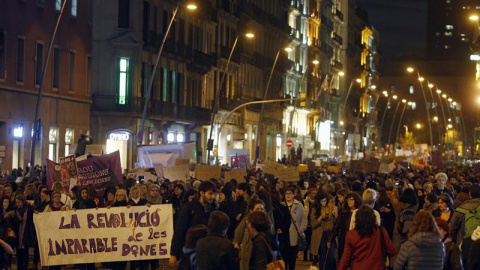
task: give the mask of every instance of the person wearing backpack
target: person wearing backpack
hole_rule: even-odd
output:
[[[480,225],[480,185],[476,183],[471,186],[469,194],[471,199],[463,204],[456,208],[452,218],[451,218],[449,226],[450,226],[450,232],[454,241],[458,245],[462,242],[464,238],[470,237],[475,229]]]
[[[392,240],[397,250],[400,250],[401,245],[407,240],[409,230],[412,226],[412,214],[416,213],[418,206],[418,200],[413,189],[407,188],[401,193],[401,196],[399,196],[400,191],[402,188],[401,184],[396,186],[399,188],[395,188],[392,194],[392,198],[391,202],[393,206],[395,214],[394,234],[393,235]],[[391,262],[395,262],[396,256],[391,258]]]

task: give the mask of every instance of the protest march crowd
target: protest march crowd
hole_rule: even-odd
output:
[[[319,167],[301,174],[299,182],[285,182],[258,169],[249,170],[244,178],[226,181],[222,178],[202,181],[193,178],[187,181],[164,179],[144,182],[124,176],[123,184],[105,186],[104,196],[99,196],[94,185],[74,186],[68,193],[59,181],[47,188],[45,168],[36,166],[36,178],[29,178],[29,172],[19,169],[3,173],[0,182],[0,194],[2,205],[0,220],[0,269],[10,269],[15,259],[19,270],[28,270],[32,252],[34,269],[40,268],[40,256],[33,216],[40,212],[71,211],[104,208],[164,204],[171,204],[173,211],[174,234],[171,242],[169,264],[180,269],[295,269],[297,257],[311,263],[313,268],[325,270],[428,269],[480,269],[480,189],[478,176],[472,167],[464,166],[451,167],[441,170],[426,167],[422,172],[399,168],[388,174],[353,172],[335,173]],[[131,269],[159,269],[159,260],[147,260],[108,262],[102,263],[103,267],[116,270]],[[82,269],[95,270],[95,263],[74,265]],[[61,269],[61,266],[49,266],[53,269]]]

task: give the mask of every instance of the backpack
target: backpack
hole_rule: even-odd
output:
[[[457,211],[461,213],[464,214],[464,238],[467,238],[471,236],[473,232],[480,224],[480,204],[475,207],[474,209],[470,210],[459,207],[456,208],[456,212]]]
[[[410,207],[403,209],[400,213],[399,217],[398,232],[403,238],[406,238],[411,227],[412,227],[414,218],[416,214],[416,212],[414,208],[413,207]]]

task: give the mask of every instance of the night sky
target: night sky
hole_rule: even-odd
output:
[[[424,56],[426,49],[426,33],[427,11],[427,0],[357,0],[358,5],[368,12],[369,19],[369,23],[375,27],[380,33],[380,51],[384,59],[392,58],[408,55]]]

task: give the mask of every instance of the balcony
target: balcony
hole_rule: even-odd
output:
[[[225,59],[228,59],[231,51],[231,47],[221,46],[221,57]],[[240,57],[241,55],[240,50],[234,50],[233,54],[231,58],[231,61],[239,63],[240,61]]]
[[[342,12],[340,10],[336,9],[335,8],[334,17],[334,18],[338,20],[339,22],[343,22],[344,20],[343,21],[344,16]]]
[[[340,62],[336,60],[331,60],[331,67],[340,71],[341,70],[343,70],[343,64]]]
[[[188,65],[188,69],[195,72],[202,74],[207,74],[216,63],[216,58],[214,55],[210,54],[206,54],[198,50],[193,50],[192,57],[192,62]],[[187,52],[192,52],[191,48],[187,48]]]
[[[303,34],[300,32],[301,31],[293,28],[291,28],[291,31],[290,36],[297,39],[301,41],[303,41]]]
[[[338,45],[342,46],[343,44],[343,38],[338,34],[333,32],[332,35],[332,40],[338,44]]]
[[[324,45],[326,44],[322,45],[321,50],[323,52],[329,55],[333,55],[333,50],[332,46],[328,45]]]
[[[325,16],[321,16],[321,27],[322,25],[324,26],[330,31],[334,30],[333,29],[333,24],[332,20],[330,20],[326,17]]]
[[[166,102],[159,100],[151,100],[150,105],[147,109],[147,116],[151,118],[157,118],[175,121],[180,121],[190,123],[206,124],[210,122],[211,111],[207,109],[201,108],[189,107],[177,104]],[[92,99],[93,101],[91,110],[97,112],[105,112],[124,113],[128,115],[140,117],[143,111],[144,102],[144,98],[140,97],[127,97],[125,104],[118,104],[118,95],[93,95]]]

